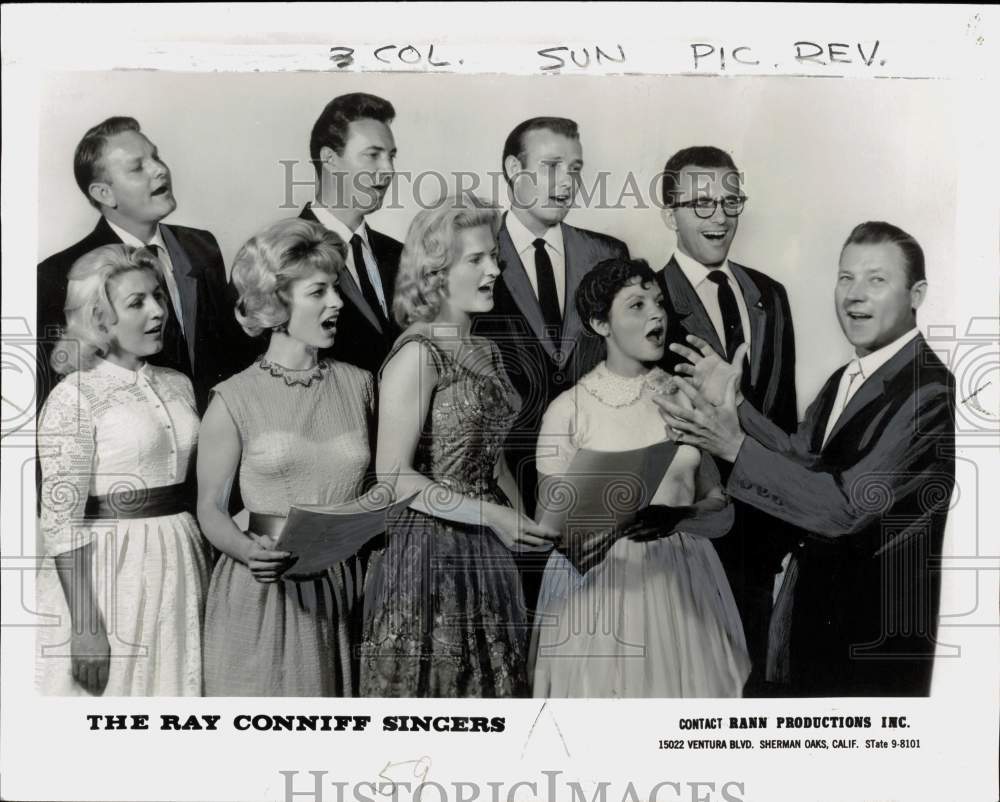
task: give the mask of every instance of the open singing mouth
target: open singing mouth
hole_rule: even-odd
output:
[[[723,240],[729,233],[728,229],[721,230],[701,231],[703,237],[711,241],[716,242]]]

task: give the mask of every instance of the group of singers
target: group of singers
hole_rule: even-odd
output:
[[[42,628],[38,664],[41,689],[53,694],[258,696],[681,697],[928,694],[934,649],[938,587],[932,557],[939,552],[953,481],[953,378],[916,329],[916,312],[927,290],[923,252],[913,237],[890,223],[864,222],[848,234],[837,266],[800,266],[833,285],[838,319],[857,356],[833,375],[798,422],[792,321],[786,291],[778,281],[727,258],[746,199],[733,158],[714,146],[685,147],[667,160],[662,179],[663,220],[676,234],[676,251],[656,272],[613,237],[567,225],[584,165],[579,129],[571,119],[539,116],[515,126],[502,148],[510,211],[466,193],[418,212],[402,244],[368,226],[394,177],[393,105],[380,97],[356,92],[332,99],[315,122],[308,147],[316,173],[315,202],[249,238],[228,271],[210,232],[161,222],[176,208],[169,168],[134,118],[111,117],[87,131],[75,150],[74,173],[82,193],[101,215],[94,232],[38,267],[40,526],[45,558],[38,576],[39,596],[54,625]],[[598,527],[565,550],[563,534],[539,522],[557,505],[576,452],[636,449],[670,441],[670,464],[648,507],[627,527]],[[378,480],[414,502],[365,551],[318,574],[301,575],[276,538],[292,505],[331,505],[358,498]]]

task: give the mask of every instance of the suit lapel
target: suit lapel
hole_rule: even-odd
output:
[[[358,310],[363,316],[379,333],[383,333],[381,322],[364,297],[361,290],[350,271],[344,269],[341,274],[338,288],[343,294]]]
[[[850,400],[831,431],[824,446],[824,450],[830,446],[846,424],[866,408],[869,404],[883,396],[885,384],[889,381],[906,365],[913,361],[918,344],[923,342],[923,337],[919,334],[887,362],[867,378]]]
[[[313,222],[320,222],[311,208],[311,203],[307,202],[300,213],[299,218]]]
[[[565,274],[565,289],[562,333],[562,355],[564,361],[568,359],[584,330],[575,302],[577,290],[587,270],[586,261],[581,251],[580,244],[575,229],[562,222],[561,227],[563,239]]]
[[[725,356],[725,349],[701,301],[693,287],[673,257],[663,269],[661,275],[674,312],[678,317],[680,323],[687,332],[703,339],[720,355]]]
[[[377,332],[384,333],[379,318],[366,301],[357,283],[345,264],[345,268],[342,272],[338,286],[339,291],[348,299]],[[311,209],[311,204],[307,203],[299,215],[299,218],[322,224]],[[357,270],[365,269],[364,265],[356,266]],[[345,246],[350,249],[349,241]]]
[[[820,394],[817,407],[817,414],[812,422],[813,426],[809,436],[810,449],[812,453],[820,454],[824,447],[824,438],[828,421],[837,397],[841,377],[846,367],[846,365],[833,373],[828,380]]]
[[[171,260],[174,278],[178,288],[182,307],[181,311],[185,333],[184,337],[191,366],[195,364],[196,327],[198,300],[198,285],[204,269],[203,264],[192,265],[187,253],[172,230],[167,226],[161,224],[160,229]]]
[[[519,255],[516,251],[505,225],[503,225],[498,236],[498,242],[503,269],[500,278],[531,330],[551,359],[555,360],[555,345],[545,334],[544,319],[536,296]]]
[[[752,386],[756,386],[760,373],[762,362],[765,341],[766,321],[766,312],[759,288],[743,267],[730,261],[730,267],[741,289],[748,313],[750,325],[751,353],[750,363],[751,373],[750,380]]]

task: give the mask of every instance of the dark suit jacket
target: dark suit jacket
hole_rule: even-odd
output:
[[[605,342],[585,328],[577,312],[574,296],[583,276],[604,259],[615,257],[629,258],[625,243],[612,237],[562,223],[566,275],[563,326],[556,343],[546,335],[542,310],[523,265],[505,225],[501,228],[498,239],[502,273],[494,286],[494,310],[477,317],[473,327],[476,333],[491,338],[499,347],[506,373],[521,397],[522,407],[506,444],[505,453],[529,514],[534,515],[536,492],[535,448],[542,417],[550,402],[563,391],[570,388],[605,357]]]
[[[783,285],[761,272],[729,262],[746,304],[751,332],[750,340],[749,371],[745,371],[742,386],[743,395],[770,420],[786,431],[794,431],[797,425],[794,336],[788,297]],[[755,669],[745,692],[755,696],[764,677],[774,575],[780,568],[782,558],[799,538],[794,530],[751,507],[736,503],[736,523],[730,533],[713,541],[724,567],[739,608],[752,661]],[[686,344],[686,335],[693,334],[708,342],[717,353],[724,354],[725,350],[701,300],[675,259],[671,259],[659,274],[668,320],[666,341]],[[684,359],[667,350],[661,365],[669,372]],[[723,476],[727,476],[727,466],[722,463]]]
[[[241,330],[234,316],[235,292],[227,281],[224,262],[216,240],[210,232],[181,226],[161,224],[164,241],[170,254],[181,300],[190,367],[177,364],[164,352],[149,359],[150,363],[180,369],[192,379],[199,414],[205,411],[210,390],[214,385],[246,367],[261,348]],[[103,216],[89,235],[74,245],[44,260],[37,268],[37,322],[40,341],[38,395],[39,408],[58,378],[51,369],[49,359],[61,326],[65,323],[63,311],[70,269],[77,259],[98,247],[122,242]]]
[[[789,302],[783,285],[761,272],[729,262],[746,304],[751,331],[751,351],[748,355],[750,370],[744,377],[742,390],[745,397],[770,420],[787,431],[793,431],[797,424],[794,336]],[[667,341],[686,344],[685,336],[693,334],[708,342],[718,354],[725,354],[725,350],[700,299],[675,259],[671,259],[659,274],[668,316]],[[664,367],[671,370],[680,358],[669,351],[664,356]]]
[[[338,287],[344,303],[338,318],[336,339],[333,346],[321,355],[340,361],[347,362],[370,372],[377,378],[379,370],[400,332],[398,326],[392,318],[392,301],[402,248],[402,243],[373,229],[369,225],[368,230],[370,246],[377,262],[383,289],[389,310],[389,328],[385,330],[363,296],[360,288],[348,270],[343,272]],[[320,222],[308,203],[298,217],[315,222]],[[345,243],[349,249],[351,243]]]
[[[825,447],[822,442],[843,369],[831,375],[795,435],[788,436],[744,402],[739,411],[747,436],[727,484],[730,495],[807,531],[795,549],[798,572],[791,617],[791,665],[793,688],[803,695],[925,695],[929,693],[939,602],[938,560],[954,481],[954,378],[919,335],[863,383],[838,420]]]

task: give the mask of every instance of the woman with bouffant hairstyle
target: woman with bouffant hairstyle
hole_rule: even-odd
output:
[[[252,366],[216,386],[202,425],[198,465],[199,498],[198,515],[205,535],[222,553],[211,577],[206,613],[205,642],[206,696],[350,696],[357,682],[351,665],[350,620],[360,588],[359,567],[354,559],[309,576],[295,575],[293,556],[277,548],[275,540],[293,503],[331,505],[359,497],[370,460],[369,425],[373,409],[372,375],[346,363],[319,360],[318,352],[333,345],[342,302],[337,287],[347,253],[342,240],[317,223],[295,218],[277,223],[247,241],[236,257],[231,279],[239,294],[236,317],[249,334],[268,338],[266,352]],[[238,468],[243,499],[250,514],[248,530],[243,532],[228,513],[228,497]]]
[[[548,548],[547,532],[522,514],[516,486],[501,456],[504,442],[520,403],[507,379],[494,344],[471,334],[471,315],[492,310],[494,283],[499,275],[496,238],[500,212],[477,198],[465,195],[419,213],[411,225],[404,246],[393,309],[404,330],[382,368],[376,469],[381,480],[395,483],[398,496],[420,495],[388,530],[386,549],[369,576],[365,604],[365,643],[362,655],[362,691],[365,696],[502,697],[527,694],[527,626],[520,580],[510,551]]]
[[[201,625],[209,568],[206,548],[193,518],[194,492],[188,477],[197,438],[198,422],[191,380],[173,369],[151,366],[146,360],[160,351],[170,305],[161,278],[161,266],[149,249],[110,244],[82,256],[70,270],[65,310],[67,325],[53,353],[53,368],[66,376],[49,396],[40,416],[41,467],[40,510],[45,557],[38,579],[39,607],[60,625],[40,628],[39,678],[42,691],[53,694],[160,695],[198,695],[202,692]],[[63,657],[68,642],[72,656]]]
[[[109,285],[124,273],[135,270],[145,270],[163,287],[159,263],[153,253],[145,248],[138,249],[124,246],[103,246],[81,257],[74,265],[69,277],[64,308],[66,323],[52,354],[51,365],[57,374],[66,375],[77,370],[90,370],[109,350],[113,339],[108,327],[117,318],[110,296]]]

